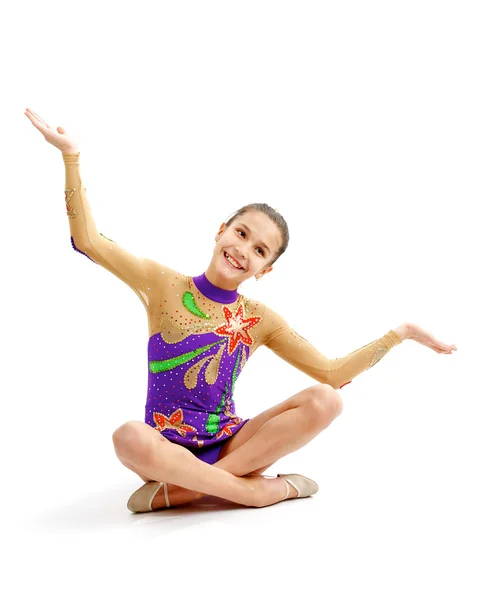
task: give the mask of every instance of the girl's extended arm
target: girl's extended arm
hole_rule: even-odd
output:
[[[389,350],[403,341],[403,329],[390,330],[382,337],[356,350],[341,358],[330,359],[325,356],[309,342],[293,330],[285,319],[266,306],[263,315],[266,329],[263,343],[276,354],[293,366],[320,382],[331,385],[334,389],[338,389],[351,382],[356,376],[375,365]]]

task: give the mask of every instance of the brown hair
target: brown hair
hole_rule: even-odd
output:
[[[237,218],[249,211],[256,210],[261,212],[269,217],[277,226],[280,232],[282,239],[282,243],[273,259],[267,264],[270,266],[284,253],[288,246],[289,240],[289,232],[287,223],[281,214],[275,209],[264,203],[253,203],[244,206],[230,216],[224,225],[228,226]]]

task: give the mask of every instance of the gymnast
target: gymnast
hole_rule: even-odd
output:
[[[288,227],[282,215],[265,203],[244,205],[222,224],[215,236],[215,247],[205,273],[188,277],[154,260],[135,256],[97,230],[81,178],[79,144],[61,127],[54,128],[28,107],[25,114],[48,142],[61,151],[65,167],[65,202],[73,249],[114,274],[134,291],[146,309],[149,329],[148,352],[148,383],[144,422],[135,420],[122,424],[112,435],[115,452],[119,460],[145,482],[128,500],[127,507],[132,512],[146,512],[186,504],[208,495],[250,507],[264,507],[284,500],[312,496],[320,489],[315,481],[299,474],[262,475],[276,461],[306,445],[330,424],[342,412],[342,399],[338,391],[361,373],[371,368],[395,346],[408,338],[444,354],[451,354],[457,346],[443,343],[414,323],[406,322],[381,337],[341,358],[329,359],[292,328],[285,319],[263,303],[239,293],[240,284],[254,276],[257,281],[272,271],[274,264],[287,248],[289,239]],[[252,354],[262,345],[318,382],[250,419],[238,417],[233,397],[236,381]],[[313,308],[321,321],[320,307]]]

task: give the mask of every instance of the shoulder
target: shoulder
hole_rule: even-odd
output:
[[[288,325],[286,319],[268,305],[263,302],[246,297],[244,297],[243,302],[245,306],[245,312],[250,316],[256,316],[260,318],[260,324],[263,329],[263,333],[269,330],[273,330],[279,327]]]
[[[188,277],[165,264],[150,258],[143,258],[142,260],[144,268],[145,277],[149,285],[148,285],[156,294],[161,293],[167,295],[176,289],[182,289],[186,286]]]
[[[241,303],[243,304],[246,314],[250,316],[259,316],[261,321],[266,322],[270,320],[270,317],[278,316],[276,312],[270,308],[271,307],[261,301],[242,295]]]
[[[261,317],[263,313],[264,308],[264,304],[257,300],[245,295],[241,295],[241,299],[239,303],[243,305],[244,309],[246,315],[251,316],[257,316]]]
[[[143,259],[147,272],[158,277],[159,278],[167,280],[173,279],[176,280],[181,280],[185,278],[185,276],[167,265],[150,258],[145,258]]]

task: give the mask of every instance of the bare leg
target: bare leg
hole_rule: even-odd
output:
[[[113,435],[113,440],[117,455],[123,459],[125,464],[129,465],[149,479],[174,484],[198,492],[215,496],[248,506],[258,506],[261,500],[256,492],[253,478],[237,477],[225,471],[203,462],[197,458],[188,450],[182,446],[170,442],[162,437],[160,433],[145,423],[137,421],[131,421],[118,428]]]
[[[255,504],[249,504],[250,498],[246,495],[245,488],[237,488],[235,480],[219,478],[213,482],[220,486],[218,490],[206,491],[175,481],[171,481],[168,476],[164,479],[157,479],[147,470],[143,472],[141,465],[134,462],[134,457],[129,457],[127,450],[127,441],[122,434],[120,427],[114,434],[114,443],[118,457],[127,466],[136,472],[145,480],[165,481],[170,484],[168,492],[172,492],[171,505],[182,504],[210,494],[248,505],[265,505],[279,501],[283,498],[285,488],[282,480],[245,477],[249,474],[257,474],[265,470],[278,459],[298,449],[307,443],[332,422],[342,409],[342,402],[338,393],[330,386],[320,384],[306,389],[280,404],[267,410],[245,424],[229,441],[222,449],[219,461],[211,466],[201,462],[187,450],[181,447],[190,457],[214,473],[217,469],[245,480],[249,493],[251,484]],[[158,508],[165,505],[162,489],[154,500],[152,506]],[[229,488],[231,484],[236,487],[227,490],[233,494],[239,489],[238,495],[230,497],[222,494],[222,486]],[[167,445],[176,446],[167,441],[156,431],[150,428],[165,444],[162,450],[166,451]],[[144,425],[138,422],[131,422],[121,427]],[[292,490],[290,496],[298,495],[296,491]],[[198,469],[192,471],[192,475],[199,473]],[[116,445],[116,435],[119,431],[118,442]]]

